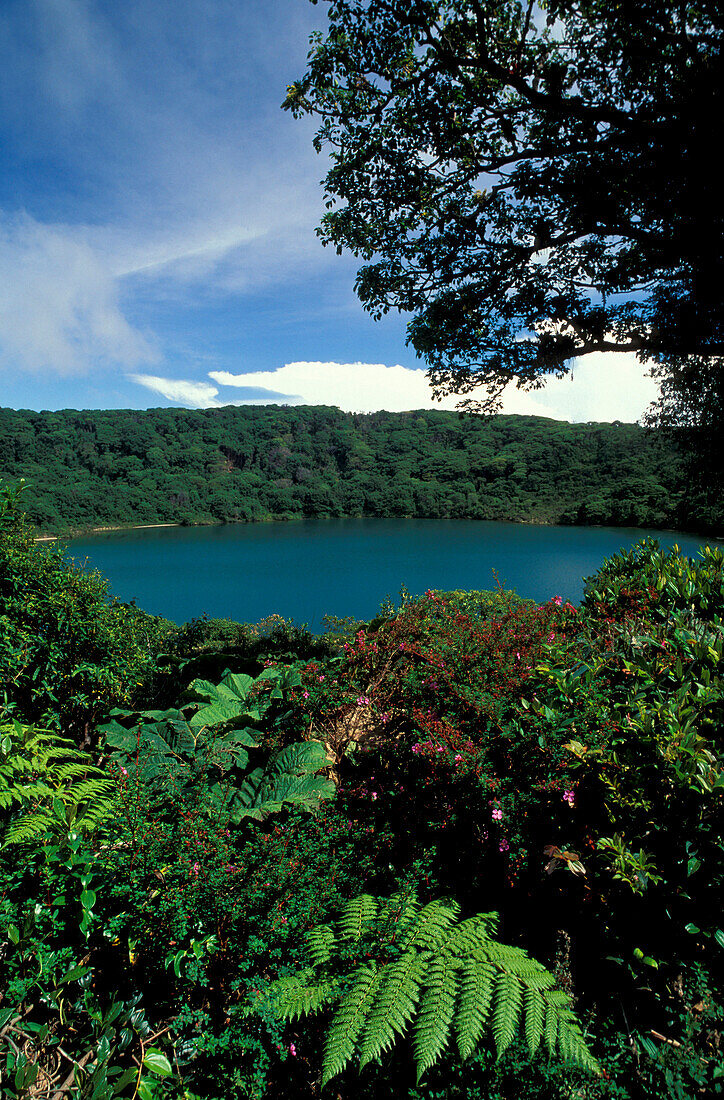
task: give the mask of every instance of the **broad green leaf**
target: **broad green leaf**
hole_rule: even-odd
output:
[[[143,1066],[155,1074],[164,1077],[171,1076],[173,1071],[168,1058],[155,1048],[151,1048],[146,1054],[143,1061]]]

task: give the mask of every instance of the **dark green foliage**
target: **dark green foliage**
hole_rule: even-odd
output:
[[[23,498],[30,518],[43,531],[56,533],[133,523],[211,523],[332,516],[426,517],[676,527],[680,520],[714,529],[721,520],[720,501],[710,499],[701,515],[689,507],[680,461],[673,443],[631,424],[568,424],[531,416],[467,417],[435,410],[400,413],[347,414],[332,408],[229,408],[204,410],[166,409],[36,413],[0,409],[0,437],[7,441],[0,457],[0,477],[25,477],[31,483]]]
[[[107,582],[98,574],[70,565],[58,550],[34,544],[31,530],[19,515],[13,492],[0,484],[0,501],[4,501],[4,510],[0,517],[0,708],[28,723],[56,721],[77,740],[88,739],[94,720],[112,705],[130,701],[151,668],[157,649],[171,626],[135,608],[109,598]]]
[[[114,751],[114,763],[126,776],[132,769],[135,782],[156,796],[156,813],[178,814],[178,801],[195,803],[196,809],[215,819],[224,818],[237,826],[246,817],[258,820],[292,806],[312,812],[335,793],[331,781],[319,774],[331,763],[320,741],[310,740],[288,744],[277,753],[267,757],[262,766],[250,768],[250,751],[261,749],[272,722],[269,713],[291,689],[302,684],[295,669],[266,667],[257,678],[229,671],[217,685],[199,679],[192,681],[180,709],[139,712],[113,710],[109,721],[98,728],[110,749]]]

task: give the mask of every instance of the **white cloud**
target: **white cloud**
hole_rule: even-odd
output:
[[[593,353],[574,362],[570,374],[560,379],[552,378],[539,390],[526,395],[534,407],[530,411],[537,412],[536,406],[554,410],[538,413],[573,422],[610,421],[636,422],[659,394],[656,382],[647,376],[647,368],[640,364],[633,353]],[[515,398],[513,393],[506,402],[506,411],[520,411],[512,406]]]
[[[435,402],[424,371],[399,365],[323,362],[294,362],[272,371],[235,374],[224,371],[211,371],[208,376],[221,387],[261,387],[289,395],[288,401],[337,406],[343,410],[365,412],[382,409],[396,411],[436,407],[455,409],[462,398],[452,395]],[[636,421],[658,392],[655,383],[644,376],[644,370],[631,354],[600,354],[575,363],[572,374],[562,379],[551,379],[539,390],[525,392],[510,384],[504,393],[503,412],[544,416],[562,420],[583,421]],[[233,404],[245,404],[244,400],[233,400]]]
[[[196,381],[167,379],[162,377],[140,374],[131,374],[130,379],[158,394],[170,401],[197,408],[206,408],[220,405],[215,399],[219,391],[217,387],[209,383]]]
[[[399,411],[429,407],[454,408],[459,398],[446,398],[440,405],[432,399],[430,387],[424,372],[399,365],[391,366],[358,362],[345,364],[333,362],[293,362],[275,370],[238,374],[222,371],[211,371],[208,376],[221,386],[232,387],[259,387],[283,393],[305,404],[336,406],[345,411],[369,412],[378,410]]]
[[[26,214],[16,217],[0,219],[0,350],[4,359],[13,366],[37,371],[50,368],[64,375],[85,370],[92,365],[114,363],[132,366],[156,360],[157,354],[149,340],[126,320],[120,307],[118,287],[99,256],[78,231],[64,225],[44,225]]]

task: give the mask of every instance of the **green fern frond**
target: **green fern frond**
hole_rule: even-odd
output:
[[[3,846],[22,844],[35,840],[45,835],[48,831],[49,817],[48,813],[27,813],[7,827],[3,842]]]
[[[460,907],[457,902],[444,899],[436,899],[421,909],[414,923],[410,925],[400,942],[400,946],[404,950],[414,947],[418,949],[434,950],[442,943],[451,925],[455,922],[460,911]]]
[[[343,1070],[352,1057],[358,1037],[362,1029],[377,992],[380,980],[380,972],[374,964],[366,964],[358,970],[351,988],[341,1001],[332,1021],[326,1039],[322,1075],[322,1086]]]
[[[404,938],[404,934],[417,919],[421,910],[421,906],[415,894],[400,893],[390,896],[386,904],[388,914],[395,927],[395,937],[399,942]]]
[[[490,1011],[495,978],[498,973],[492,964],[471,959],[463,962],[461,967],[458,1006],[455,1023],[458,1049],[461,1057],[464,1061],[472,1054],[480,1039]]]
[[[55,732],[14,723],[0,727],[0,809],[5,817],[2,841],[3,845],[25,843],[46,833],[61,830],[72,822],[75,829],[89,830],[97,827],[111,812],[114,784],[93,766],[89,755]],[[20,814],[13,818],[14,810]]]
[[[493,1032],[498,1058],[504,1053],[515,1037],[519,1021],[523,999],[523,988],[518,978],[514,974],[504,971],[499,974],[494,991]]]
[[[297,974],[289,976],[276,985],[274,991],[274,1007],[278,1015],[291,1021],[319,1011],[336,998],[339,990],[339,981],[332,978],[318,979],[310,968]]]
[[[531,1057],[536,1053],[542,1039],[546,1007],[543,997],[537,989],[529,988],[525,990],[525,1037]]]
[[[589,1050],[579,1026],[571,1012],[570,1017],[565,1019],[565,1027],[562,1028],[559,1020],[559,1051],[565,1062],[593,1072],[600,1072],[598,1065]]]
[[[307,950],[310,961],[315,966],[320,966],[330,961],[336,941],[336,937],[333,928],[329,925],[321,925],[308,932],[306,938]]]
[[[102,776],[85,778],[80,782],[73,785],[72,792],[72,801],[78,804],[110,796],[115,789],[112,781]],[[87,777],[87,768],[83,774]],[[65,797],[62,791],[59,797]]]
[[[298,982],[310,990],[295,989],[293,1001],[287,991],[277,1001],[279,1016],[291,1018],[301,1010],[312,1011],[317,996],[321,1008],[339,996],[339,985],[325,986],[324,981],[338,981],[340,965],[350,967],[349,985],[334,1014],[325,1045],[323,1084],[342,1071],[357,1053],[361,1067],[378,1058],[411,1028],[418,1079],[438,1060],[449,1044],[452,1030],[462,1059],[472,1054],[486,1027],[491,1029],[499,1058],[510,1045],[522,1023],[531,1056],[536,1052],[544,1038],[550,1052],[558,1052],[565,1061],[596,1073],[601,1071],[587,1047],[566,993],[554,987],[554,976],[521,949],[493,941],[489,932],[495,927],[495,915],[481,914],[458,923],[459,905],[443,899],[420,908],[415,898],[376,899],[364,894],[346,903],[335,927],[322,926],[308,936],[308,956],[312,966],[297,974]],[[357,942],[373,930],[378,936],[378,959],[361,963],[351,959],[343,941]],[[276,984],[281,992],[289,988],[288,977]],[[400,952],[389,959],[390,950]]]
[[[338,922],[338,927],[341,935],[344,939],[356,941],[360,939],[367,926],[374,920],[378,913],[378,900],[369,895],[363,894],[346,903]]]
[[[418,1083],[426,1070],[435,1063],[447,1044],[457,996],[459,961],[448,954],[441,954],[430,961],[427,969],[425,987],[421,1000],[414,1034],[413,1047],[416,1061]]]
[[[377,998],[367,1021],[359,1049],[360,1069],[393,1045],[396,1035],[403,1035],[414,1013],[420,994],[420,988],[429,960],[427,956],[412,950],[386,966],[382,972]]]
[[[66,782],[78,778],[82,778],[87,774],[88,768],[88,759],[82,763],[72,762],[61,764],[55,770],[55,778],[58,783]]]
[[[556,1050],[556,1044],[558,1039],[559,1017],[557,1006],[548,999],[546,999],[545,1018],[544,1033],[546,1045],[550,1054],[554,1054]]]
[[[490,936],[497,930],[498,920],[498,913],[483,913],[464,920],[452,929],[445,946],[447,952],[460,956],[473,956],[478,952],[486,954],[490,943]]]

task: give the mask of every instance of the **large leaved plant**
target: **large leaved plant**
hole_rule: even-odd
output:
[[[256,678],[240,673],[227,672],[218,685],[199,679],[193,681],[177,708],[139,712],[113,710],[109,721],[100,728],[118,766],[125,772],[134,767],[138,778],[155,796],[159,803],[168,807],[180,796],[198,795],[210,815],[226,814],[233,824],[249,818],[258,820],[291,805],[311,812],[335,793],[334,784],[322,773],[330,764],[322,744],[317,741],[296,742],[271,755],[265,746],[265,737],[273,723],[274,707],[285,699],[285,693],[302,683],[296,670],[287,668],[267,668]]]

